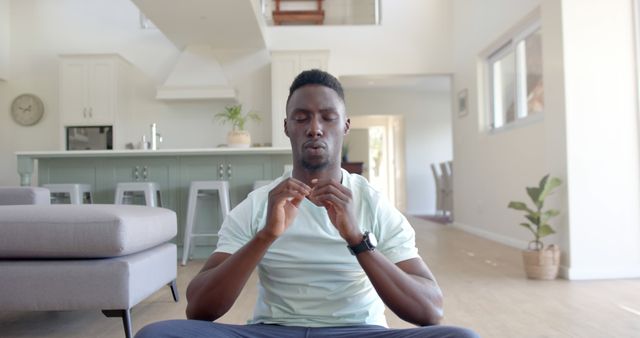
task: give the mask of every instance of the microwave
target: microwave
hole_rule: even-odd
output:
[[[113,150],[113,126],[68,126],[66,129],[66,150]]]

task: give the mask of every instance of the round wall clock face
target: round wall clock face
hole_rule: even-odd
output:
[[[44,111],[44,106],[42,100],[37,96],[33,94],[21,94],[14,99],[11,105],[11,115],[15,122],[21,125],[26,126],[34,125],[43,117]]]

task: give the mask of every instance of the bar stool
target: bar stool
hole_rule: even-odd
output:
[[[187,261],[191,255],[193,246],[192,243],[192,238],[197,237],[217,237],[218,233],[193,233],[194,224],[198,199],[197,198],[211,196],[213,192],[217,191],[219,199],[222,218],[223,222],[229,212],[230,207],[229,196],[229,185],[227,181],[193,181],[190,185],[187,210],[185,231],[183,245],[182,266],[186,265]]]
[[[84,203],[92,204],[93,202],[91,185],[87,184],[44,184],[43,187],[49,189],[51,196],[51,204],[65,204],[65,200],[68,198],[70,204],[86,204]]]
[[[154,182],[122,182],[117,184],[114,204],[131,204],[124,201],[127,199],[142,195],[145,200],[145,205],[153,207],[162,207],[162,202],[160,189],[158,184]]]

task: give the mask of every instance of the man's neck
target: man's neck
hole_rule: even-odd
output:
[[[333,179],[341,183],[342,177],[342,172],[340,166],[327,166],[327,167],[317,171],[312,171],[305,168],[301,166],[297,166],[293,168],[292,177],[297,179],[310,186],[312,186],[311,181],[315,179],[323,180],[326,179]]]

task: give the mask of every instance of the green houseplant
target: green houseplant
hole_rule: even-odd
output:
[[[227,136],[227,145],[230,147],[249,147],[251,143],[250,133],[245,128],[245,124],[251,120],[259,122],[260,118],[256,112],[250,112],[242,113],[242,104],[236,104],[238,105],[227,106],[223,112],[215,114],[214,118],[219,121],[224,125],[228,123],[232,124],[232,129]]]
[[[529,207],[525,202],[511,201],[508,205],[509,208],[525,212],[525,217],[528,221],[519,224],[527,229],[533,234],[533,240],[529,242],[529,246],[527,250],[523,251],[523,258],[527,277],[534,279],[555,279],[558,273],[560,252],[556,245],[550,245],[545,248],[541,239],[556,232],[553,227],[548,223],[550,219],[559,215],[561,211],[554,209],[544,209],[545,199],[557,188],[563,183],[559,178],[551,177],[547,174],[540,181],[537,187],[527,187],[526,190],[528,195],[533,203],[533,207]]]
[[[342,145],[341,154],[341,161],[344,162],[349,162],[349,144],[346,142],[345,141]]]

